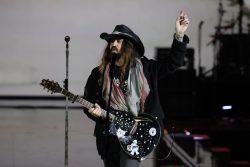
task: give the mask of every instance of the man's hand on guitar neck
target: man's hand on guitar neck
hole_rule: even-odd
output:
[[[97,103],[92,106],[94,107],[91,107],[88,111],[90,114],[97,118],[99,118],[100,117],[102,112],[101,113],[101,108]]]

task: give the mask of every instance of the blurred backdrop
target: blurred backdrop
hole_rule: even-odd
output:
[[[41,78],[53,78],[59,82],[65,79],[65,44],[64,37],[67,35],[71,37],[69,44],[69,80],[71,89],[79,93],[83,92],[83,86],[90,71],[98,62],[106,42],[99,38],[100,33],[105,32],[112,32],[115,25],[120,24],[125,24],[132,28],[142,39],[146,49],[145,55],[149,58],[154,58],[156,47],[169,47],[172,41],[174,29],[175,20],[181,10],[185,11],[189,16],[191,23],[187,33],[190,37],[190,42],[189,47],[194,48],[194,62],[196,70],[198,66],[199,28],[200,23],[204,23],[200,28],[202,29],[200,34],[201,42],[200,50],[201,60],[200,66],[204,67],[205,72],[213,67],[214,59],[214,48],[211,42],[215,33],[220,20],[218,9],[220,1],[225,12],[223,15],[221,25],[229,25],[232,20],[237,19],[238,13],[238,5],[230,6],[231,2],[227,0],[187,0],[162,0],[154,1],[150,0],[122,1],[109,0],[104,2],[96,0],[51,1],[17,0],[0,0],[0,7],[1,33],[0,50],[1,59],[0,66],[0,90],[1,94],[40,94],[42,93],[37,85]],[[220,31],[229,33],[238,31],[238,23],[233,28],[223,29]],[[243,31],[247,33],[247,18],[244,17]]]
[[[69,88],[71,92],[82,95],[86,80],[92,69],[98,64],[106,42],[98,36],[103,32],[112,32],[116,24],[125,24],[138,34],[145,46],[145,56],[151,59],[158,59],[162,56],[167,55],[172,42],[176,18],[182,10],[187,13],[190,20],[190,24],[187,34],[190,39],[184,67],[177,71],[175,76],[171,76],[160,82],[159,86],[162,104],[166,114],[166,128],[173,134],[185,133],[175,140],[185,148],[185,143],[193,148],[187,148],[190,157],[201,166],[210,166],[249,165],[250,158],[248,154],[241,154],[243,148],[249,148],[246,135],[249,131],[250,106],[248,100],[249,93],[250,65],[249,37],[250,29],[250,0],[128,0],[124,1],[116,0],[68,0],[0,0],[0,54],[1,58],[0,67],[0,167],[29,166],[64,166],[64,150],[65,102],[62,96],[48,94],[39,84],[43,78],[54,80],[62,84],[66,76],[66,47],[65,36],[70,36],[69,47]],[[69,126],[70,124],[69,145],[70,151],[69,158],[70,166],[98,166],[102,164],[95,150],[95,140],[92,134],[93,123],[82,112],[81,106],[77,104],[70,104]],[[178,155],[186,150],[179,150],[179,154],[173,150],[172,158],[160,162],[155,159],[146,159],[142,166],[150,166],[185,165],[184,160]],[[197,161],[198,154],[193,145],[197,144],[196,136],[186,139],[186,132],[202,135],[202,140],[210,141],[204,147],[209,148],[203,161]],[[150,157],[157,157],[162,155],[156,154]],[[162,145],[168,144],[166,139]],[[175,129],[168,128],[175,125]],[[169,145],[165,150],[169,150]]]

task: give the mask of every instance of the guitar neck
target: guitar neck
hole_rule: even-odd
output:
[[[82,98],[78,95],[76,95],[65,89],[61,88],[61,89],[60,93],[64,95],[70,99],[68,100],[70,100],[74,103],[75,101],[79,103],[84,106],[84,107],[88,109],[92,108],[94,104]],[[101,116],[102,118],[106,118],[107,114],[107,111],[103,109],[101,109]],[[111,121],[114,120],[115,117],[116,116],[110,113],[109,116],[109,117]]]

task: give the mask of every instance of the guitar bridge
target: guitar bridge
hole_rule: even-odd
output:
[[[133,119],[137,122],[141,122],[144,121],[153,122],[153,121],[147,118],[141,117],[136,117]]]

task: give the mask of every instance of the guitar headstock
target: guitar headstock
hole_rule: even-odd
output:
[[[51,92],[51,94],[56,93],[60,93],[62,90],[61,86],[57,83],[59,82],[50,81],[49,79],[42,79],[42,82],[39,84],[41,85],[45,88],[43,89],[47,88],[49,93],[50,90]]]

